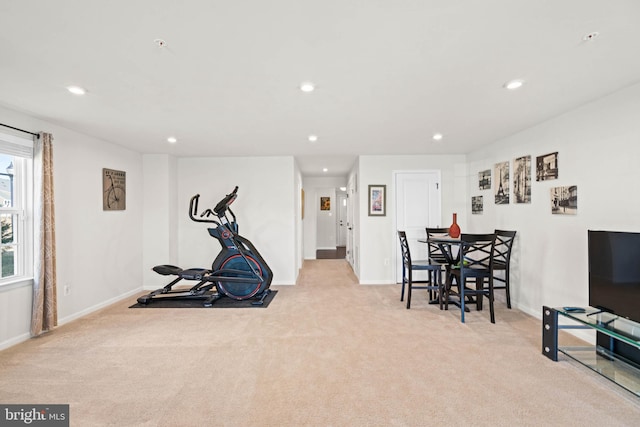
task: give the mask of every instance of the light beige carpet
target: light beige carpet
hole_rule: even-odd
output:
[[[497,302],[496,325],[489,323],[488,310],[468,313],[466,325],[460,323],[458,309],[443,310],[427,305],[423,290],[415,292],[411,311],[399,301],[400,285],[359,286],[344,260],[305,261],[298,285],[277,287],[279,292],[268,308],[224,309],[128,309],[135,299],[122,302],[65,325],[46,335],[0,352],[0,403],[70,403],[71,426],[515,426],[640,426],[640,399],[566,358],[556,364],[541,355],[540,321]]]

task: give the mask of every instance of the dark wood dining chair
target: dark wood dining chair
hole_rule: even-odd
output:
[[[450,268],[443,297],[446,310],[448,307],[449,298],[452,292],[452,284],[455,280],[457,287],[457,295],[459,299],[461,315],[461,322],[465,323],[465,304],[475,298],[476,305],[478,310],[482,310],[482,297],[488,297],[491,323],[495,323],[493,281],[493,266],[495,234],[461,234],[460,239],[460,252],[459,262]],[[470,281],[474,281],[474,287],[469,286]]]
[[[510,268],[511,254],[516,234],[517,231],[495,230],[496,237],[493,254],[494,258],[492,267],[493,271],[493,280],[504,284],[496,286],[494,283],[493,289],[504,289],[506,294],[506,299],[507,307],[511,310],[510,285],[509,279],[510,277]],[[502,273],[498,272],[504,272],[504,278]]]
[[[403,268],[402,271],[402,287],[401,302],[403,299],[406,285],[407,291],[407,304],[406,308],[410,309],[412,293],[413,289],[425,289],[429,290],[429,297],[437,296],[440,309],[442,309],[442,296],[443,290],[441,274],[442,265],[438,264],[432,264],[428,259],[424,260],[413,260],[411,254],[405,231],[398,231],[402,255]],[[429,277],[425,280],[413,280],[413,271],[426,271]]]
[[[449,228],[432,228],[426,227],[428,251],[428,257],[432,264],[436,264],[447,265],[447,258],[443,252],[441,247],[435,243],[429,242],[429,239],[435,237],[444,237],[448,236]]]

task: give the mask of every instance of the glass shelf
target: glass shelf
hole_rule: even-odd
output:
[[[640,397],[640,370],[633,364],[621,358],[617,357],[604,348],[593,346],[588,346],[584,347],[558,347],[558,351],[566,355],[636,395]]]
[[[608,349],[599,345],[581,346],[564,346],[558,345],[557,350],[587,367],[636,395],[640,397],[640,365],[613,353]],[[565,324],[558,324],[557,329],[569,329],[573,328],[586,329],[593,329],[614,339],[640,349],[640,324],[631,320],[589,307],[585,307],[583,313],[565,310],[561,308],[554,309],[560,316],[578,322],[578,326],[572,326]]]
[[[555,310],[564,317],[571,319],[635,347],[640,349],[640,324],[630,320],[607,312],[603,312],[591,307],[585,307],[585,313],[572,312],[567,311],[562,308],[556,308]]]

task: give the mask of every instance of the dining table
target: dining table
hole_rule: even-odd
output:
[[[443,256],[445,261],[446,281],[444,285],[448,289],[451,285],[451,269],[457,267],[460,261],[459,259],[459,255],[462,251],[462,246],[465,242],[459,237],[452,237],[448,235],[438,235],[416,240],[421,243],[432,244],[436,244]],[[448,303],[459,307],[461,306],[460,301],[454,298],[449,298]],[[469,308],[465,305],[465,312],[469,312]],[[430,304],[438,303],[438,301],[430,301]]]
[[[460,252],[462,241],[459,237],[455,238],[447,235],[439,235],[437,236],[433,236],[426,238],[420,238],[416,240],[420,243],[431,244],[436,244],[443,256],[445,261],[444,265],[446,281],[444,285],[447,287],[451,286],[451,277],[450,273],[452,268],[458,263],[458,255]],[[460,307],[459,301],[454,299],[449,298],[448,303]],[[431,300],[428,304],[439,304],[440,300]],[[469,311],[467,307],[465,311]]]

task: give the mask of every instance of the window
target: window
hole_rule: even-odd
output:
[[[33,145],[31,140],[19,138],[9,135],[0,134],[0,262],[1,266],[0,277],[0,285],[31,277],[33,273],[32,260],[33,260],[32,229],[32,157]]]

